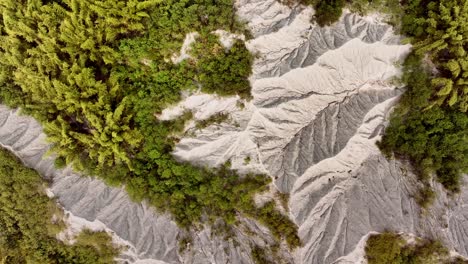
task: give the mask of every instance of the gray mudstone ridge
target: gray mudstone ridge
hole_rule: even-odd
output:
[[[301,43],[288,50],[286,56],[283,50],[273,51],[279,54],[273,54],[262,58],[255,63],[259,65],[269,65],[265,67],[261,67],[262,71],[258,73],[258,78],[265,78],[275,76],[280,76],[288,72],[292,69],[306,67],[314,64],[319,57],[327,51],[336,49],[340,47],[350,40],[355,39],[360,39],[367,43],[373,43],[379,41],[388,44],[399,44],[400,38],[394,35],[390,25],[378,23],[372,23],[353,13],[346,13],[339,22],[327,27],[311,26],[302,33]],[[277,56],[282,56],[281,60],[275,61]],[[271,67],[271,63],[277,63],[276,67]]]
[[[331,104],[320,112],[309,124],[301,129],[289,142],[285,147],[284,154],[276,157],[272,163],[271,172],[277,177],[276,184],[281,192],[290,192],[296,179],[314,164],[324,159],[335,156],[345,147],[349,140],[355,133],[363,121],[365,116],[371,108],[380,103],[399,94],[399,90],[393,89],[389,89],[381,91],[369,91],[353,95],[349,97],[345,97],[343,101]]]
[[[242,20],[249,23],[253,20],[260,18],[263,22],[255,25],[255,27],[250,27],[251,32],[254,37],[257,37],[274,32],[285,26],[290,24],[301,10],[301,6],[296,4],[291,8],[286,8],[276,0],[237,0],[235,5]]]
[[[386,160],[375,146],[375,140],[378,135],[379,127],[385,120],[386,114],[394,103],[394,99],[389,99],[370,110],[355,134],[349,141],[345,148],[332,159],[325,159],[310,168],[299,178],[292,191],[290,205],[295,220],[299,227],[299,232],[304,245],[297,257],[297,263],[345,263],[339,259],[353,251],[362,237],[373,231],[391,230],[415,234],[419,236],[440,239],[449,247],[466,256],[468,238],[467,212],[461,208],[466,207],[467,192],[463,192],[456,199],[448,198],[441,185],[433,182],[438,194],[437,200],[428,212],[423,213],[413,197],[417,192],[418,183],[408,164],[393,160]]]
[[[290,193],[290,217],[299,225],[299,233],[304,246],[294,252],[294,263],[358,263],[359,259],[349,256],[357,250],[362,255],[364,250],[356,247],[359,241],[371,232],[380,232],[386,229],[414,234],[423,237],[440,238],[449,248],[466,256],[468,248],[468,214],[461,208],[466,208],[466,192],[454,198],[449,198],[438,183],[433,182],[439,196],[430,211],[424,213],[414,200],[417,191],[418,183],[408,164],[393,160],[388,160],[381,154],[376,145],[388,120],[388,116],[402,91],[392,85],[387,70],[397,75],[391,68],[395,62],[380,56],[395,52],[401,61],[410,49],[399,44],[400,37],[394,35],[391,27],[375,20],[346,13],[339,22],[328,28],[319,28],[309,24],[305,26],[303,22],[308,20],[307,9],[293,15],[294,19],[273,30],[265,30],[262,26],[268,21],[285,20],[284,16],[292,16],[293,11],[271,4],[270,10],[262,8],[246,11],[240,10],[254,30],[262,29],[261,34],[246,45],[257,55],[252,80],[254,98],[246,113],[232,111],[231,116],[240,126],[224,125],[209,127],[198,133],[195,138],[183,139],[178,146],[175,153],[180,159],[205,164],[215,165],[229,159],[235,164],[247,154],[260,170],[264,170],[275,179],[275,186],[281,191]],[[269,5],[271,1],[241,1],[242,2]],[[379,62],[387,64],[387,69],[378,70]],[[254,146],[244,146],[249,139]],[[365,53],[375,47],[375,53]],[[275,13],[278,18],[270,17]]]
[[[18,110],[13,110],[0,104],[0,146],[10,150],[22,160],[25,165],[36,170],[44,177],[52,182],[50,189],[62,207],[76,216],[91,221],[100,221],[118,237],[127,241],[134,250],[125,253],[119,258],[121,263],[133,263],[140,260],[154,260],[156,264],[169,263],[192,263],[196,264],[213,263],[251,263],[250,249],[253,244],[265,245],[274,243],[273,239],[267,230],[254,221],[246,219],[241,219],[249,229],[256,233],[254,237],[246,235],[244,230],[234,229],[236,241],[232,240],[225,241],[223,237],[212,233],[209,226],[200,231],[188,231],[180,230],[169,215],[158,213],[144,203],[133,203],[123,189],[110,187],[98,179],[77,174],[70,169],[58,170],[54,167],[53,157],[47,155],[49,145],[39,123],[30,117],[20,115]],[[181,237],[187,235],[192,237],[192,242],[184,252],[180,253],[178,241]],[[292,256],[287,252],[282,252],[283,258],[292,260]]]

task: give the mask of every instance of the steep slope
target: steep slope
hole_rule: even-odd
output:
[[[320,28],[310,23],[311,9],[295,6],[291,8],[280,4],[274,0],[238,0],[237,5],[239,15],[248,22],[255,38],[246,43],[250,50],[257,55],[251,80],[254,98],[250,103],[235,97],[221,98],[212,95],[198,94],[189,96],[178,105],[164,111],[160,118],[171,119],[186,109],[193,111],[195,119],[202,120],[216,113],[229,113],[230,121],[198,130],[193,123],[186,128],[188,136],[181,140],[174,153],[177,158],[199,164],[215,166],[231,160],[234,168],[244,171],[255,170],[269,174],[280,191],[290,193],[290,216],[298,225],[303,247],[293,252],[280,252],[286,261],[297,263],[348,263],[368,232],[390,229],[441,238],[449,247],[464,255],[468,255],[468,215],[465,209],[468,199],[467,191],[454,198],[446,196],[439,185],[434,184],[440,194],[430,212],[423,214],[412,197],[415,193],[416,181],[408,166],[399,162],[386,160],[374,144],[379,138],[389,112],[401,93],[390,80],[398,73],[397,63],[409,52],[410,46],[400,45],[390,26],[373,19],[345,13],[339,22],[330,27]],[[256,235],[250,237],[245,230],[233,230],[236,241],[213,235],[209,228],[189,233],[178,228],[168,215],[159,213],[145,205],[132,202],[122,189],[109,187],[95,178],[82,177],[68,170],[55,170],[52,158],[43,158],[49,147],[38,123],[3,106],[0,109],[0,144],[10,149],[28,165],[36,169],[52,181],[51,190],[63,206],[77,216],[91,221],[98,220],[134,247],[125,257],[131,262],[150,258],[156,263],[252,263],[250,249],[253,244],[264,245],[272,242],[272,237],[266,230],[253,221],[242,219]],[[186,251],[179,253],[178,239],[190,236],[192,240]]]
[[[53,157],[46,155],[49,145],[39,123],[32,118],[20,115],[17,110],[12,110],[0,104],[0,145],[10,150],[18,156],[26,165],[35,169],[51,182],[50,190],[64,208],[75,216],[91,222],[98,221],[102,227],[113,231],[114,235],[130,246],[121,258],[132,263],[185,263],[225,263],[231,261],[235,263],[251,263],[250,249],[252,244],[258,243],[263,244],[273,243],[273,238],[265,228],[252,221],[244,220],[250,231],[256,233],[254,237],[246,235],[246,230],[234,229],[234,236],[236,240],[231,239],[225,240],[223,234],[219,235],[211,232],[210,227],[188,233],[178,227],[169,215],[156,212],[144,203],[133,203],[123,189],[106,186],[103,182],[97,179],[76,174],[69,169],[61,170],[55,169]],[[186,251],[180,252],[179,241],[184,237],[189,237],[191,242]]]
[[[312,10],[282,7],[269,1],[255,1],[247,3],[241,1],[239,14],[244,15],[257,37],[247,45],[258,56],[252,78],[254,99],[242,108],[235,99],[218,99],[203,95],[189,97],[177,107],[192,110],[196,118],[203,119],[217,112],[229,112],[231,119],[230,123],[211,126],[180,142],[174,154],[181,159],[215,166],[229,160],[239,169],[254,169],[265,172],[275,179],[275,185],[281,192],[291,192],[290,204],[292,217],[300,227],[300,234],[305,246],[296,252],[295,263],[331,263],[348,260],[343,257],[355,251],[357,243],[370,231],[397,230],[440,239],[453,249],[466,255],[465,214],[461,210],[465,202],[465,193],[454,199],[447,196],[439,185],[434,183],[440,194],[431,212],[423,212],[414,201],[418,184],[409,165],[383,157],[375,145],[385,126],[388,114],[401,92],[392,85],[391,78],[399,73],[395,63],[407,54],[409,47],[398,44],[399,38],[393,34],[390,27],[372,18],[361,18],[347,12],[336,25],[321,29],[309,23]],[[269,21],[275,25],[267,31],[263,26]],[[247,10],[249,5],[262,6],[258,9]],[[290,16],[292,21],[283,17]]]

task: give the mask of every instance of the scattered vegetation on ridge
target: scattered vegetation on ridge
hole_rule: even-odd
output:
[[[1,263],[9,264],[32,263],[80,263],[84,264],[95,263],[114,263],[114,258],[119,254],[119,249],[112,244],[111,236],[104,232],[92,232],[86,229],[78,235],[74,244],[70,245],[56,239],[56,234],[60,232],[65,226],[60,217],[63,213],[56,203],[45,194],[45,183],[37,172],[24,166],[19,160],[5,149],[0,148],[0,258]]]
[[[451,258],[447,249],[438,241],[416,238],[415,242],[409,244],[401,235],[389,232],[385,232],[377,235],[369,235],[365,249],[366,257],[369,264],[452,264],[457,264],[468,263],[467,261],[457,257]]]
[[[263,248],[256,246],[254,246],[251,252],[252,257],[255,263],[256,264],[272,264],[273,262],[267,258],[267,254]]]
[[[346,3],[346,0],[300,0],[300,4],[301,3],[305,5],[310,5],[314,8],[315,12],[314,16],[317,23],[321,26],[325,26],[330,25],[335,22],[341,17],[343,9]]]
[[[206,119],[202,120],[197,120],[195,124],[195,127],[200,130],[205,128],[213,124],[220,124],[228,120],[229,118],[229,114],[221,112],[213,115]]]
[[[279,0],[280,2],[291,6],[294,3],[299,3],[308,6],[312,6],[315,11],[313,19],[319,26],[328,26],[338,21],[343,13],[343,9],[347,8],[352,11],[363,15],[374,11],[390,15],[388,22],[395,25],[399,23],[402,13],[401,5],[399,0]]]

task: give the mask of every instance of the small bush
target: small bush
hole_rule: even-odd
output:
[[[256,245],[257,246],[254,246],[251,252],[253,260],[254,260],[255,264],[273,264],[273,262],[268,259],[266,254],[265,249],[262,248]]]
[[[433,202],[436,197],[436,193],[434,191],[429,185],[425,184],[418,192],[416,197],[416,201],[422,208],[427,209]]]
[[[385,232],[377,235],[371,235],[368,240],[365,249],[368,264],[447,264],[452,263],[448,251],[439,241],[435,241],[424,239],[417,239],[415,244],[407,244],[405,240],[400,235],[389,232]]]
[[[367,244],[365,248],[366,256],[369,264],[396,264],[395,260],[396,260],[401,253],[402,246],[406,243],[399,235],[390,232],[386,232],[378,235],[371,235],[368,239]]]
[[[342,14],[342,11],[345,5],[345,0],[320,0],[315,2],[314,8],[316,12],[315,14],[315,18],[317,22],[320,26],[324,26],[333,24],[334,22],[338,21]]]

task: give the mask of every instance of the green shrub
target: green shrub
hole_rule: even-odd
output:
[[[314,20],[321,26],[328,26],[338,21],[342,14],[343,9],[346,4],[346,0],[282,0],[281,3],[291,6],[295,3],[299,2],[304,5],[309,5],[313,7],[315,11]]]
[[[452,192],[459,192],[461,174],[468,171],[468,116],[464,113],[447,106],[437,107],[431,105],[433,90],[431,84],[431,77],[425,69],[421,66],[420,57],[411,54],[405,62],[403,80],[407,85],[407,90],[391,117],[390,125],[386,130],[382,141],[378,146],[386,153],[394,152],[398,156],[409,157],[413,162],[422,180],[427,180],[430,174],[435,173],[439,182],[443,184],[446,189]]]
[[[197,68],[197,80],[202,86],[202,91],[209,93],[215,93],[221,95],[233,95],[237,94],[244,98],[251,98],[250,89],[250,84],[248,78],[252,72],[251,68],[253,61],[253,57],[246,48],[243,41],[236,40],[231,48],[227,50],[223,47],[215,35],[209,35],[208,37],[202,38],[202,40],[195,43],[193,51]]]
[[[433,202],[436,197],[436,193],[435,192],[428,184],[424,184],[424,187],[420,188],[418,193],[416,195],[416,201],[422,208],[427,209]]]
[[[251,254],[255,264],[272,264],[273,262],[268,259],[266,255],[265,249],[262,248],[258,246],[254,246],[252,249]]]
[[[48,198],[44,189],[45,184],[38,173],[31,169],[27,168],[15,157],[4,149],[0,149],[0,228],[1,232],[0,241],[0,259],[2,263],[8,264],[31,263],[80,263],[84,264],[95,263],[114,263],[114,258],[119,254],[119,249],[113,246],[110,236],[104,232],[92,233],[88,229],[79,235],[75,244],[68,245],[56,239],[55,235],[65,227],[62,221],[52,221],[53,217],[60,217],[63,213],[54,201]]]
[[[373,235],[369,236],[365,249],[367,259],[369,264],[394,264],[401,263],[401,260],[398,259],[401,254],[402,247],[405,245],[405,241],[397,234],[386,232],[378,235]]]
[[[257,219],[263,224],[269,228],[275,238],[280,239],[285,239],[285,240],[291,249],[301,246],[301,242],[299,237],[298,237],[296,228],[294,223],[286,216],[280,213],[275,207],[275,203],[272,201],[265,203],[261,208],[252,208],[248,211],[248,215],[255,219]]]

